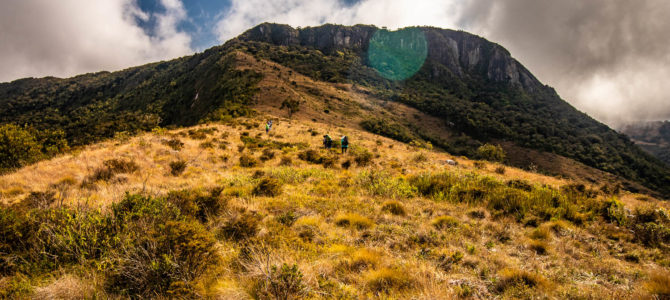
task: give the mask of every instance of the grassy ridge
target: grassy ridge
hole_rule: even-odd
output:
[[[386,297],[409,298],[491,297],[518,298],[547,297],[572,298],[589,296],[606,298],[663,296],[667,293],[669,225],[665,203],[612,189],[602,189],[526,172],[495,163],[475,162],[417,148],[361,132],[335,128],[333,133],[349,135],[352,151],[345,156],[319,148],[320,138],[311,134],[316,124],[277,121],[271,135],[262,135],[261,119],[243,122],[153,133],[86,148],[82,153],[42,162],[1,178],[0,189],[6,205],[0,208],[0,272],[0,290],[4,297],[41,297],[59,295],[98,297],[137,296],[251,298],[337,298]],[[173,173],[170,164],[182,160],[187,166],[179,173]],[[441,162],[448,158],[458,160],[459,166],[446,168]],[[583,276],[606,284],[591,285]]]

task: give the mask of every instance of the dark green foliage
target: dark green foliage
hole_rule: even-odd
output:
[[[509,187],[522,190],[527,191],[529,192],[533,190],[533,186],[528,182],[524,180],[518,179],[508,180],[507,185]]]
[[[615,223],[622,226],[627,223],[627,217],[623,205],[620,201],[615,198],[611,198],[603,203],[600,211],[601,215],[606,221]]]
[[[236,214],[227,219],[223,225],[220,229],[220,233],[226,238],[236,241],[244,240],[252,237],[256,235],[258,231],[259,219],[255,214],[247,212]]]
[[[178,176],[182,174],[185,170],[187,166],[187,162],[183,160],[179,160],[171,162],[170,163],[169,165],[170,169],[170,173],[174,176]]]
[[[409,143],[417,138],[413,133],[408,130],[406,126],[403,126],[396,123],[390,122],[384,119],[369,119],[364,121],[360,124],[364,129],[373,133],[388,137],[402,142]]]
[[[333,155],[326,155],[328,156],[323,156],[321,162],[325,169],[326,168],[332,168],[336,167],[337,163],[339,162],[339,158],[337,156]]]
[[[217,120],[251,114],[251,110],[247,107],[262,75],[249,70],[236,70],[235,57],[231,50],[232,45],[225,45],[210,49],[202,53],[165,62],[155,63],[111,73],[103,72],[82,75],[66,79],[51,78],[18,80],[11,83],[0,84],[0,118],[3,123],[29,124],[38,129],[62,129],[71,145],[81,145],[112,137],[117,132],[133,132],[149,130],[160,125],[193,125],[204,120]]]
[[[323,161],[323,157],[319,152],[319,151],[313,149],[309,149],[299,153],[298,156],[299,159],[315,164],[321,164]]]
[[[69,149],[64,138],[64,132],[57,130],[45,130],[41,131],[31,128],[24,128],[10,124],[0,125],[0,173],[24,166],[41,159],[49,157]]]
[[[178,138],[174,138],[174,137],[168,140],[162,140],[162,144],[163,144],[173,149],[173,150],[178,151],[182,149],[184,145],[184,143],[180,140]]]
[[[358,166],[362,167],[367,166],[372,162],[372,159],[373,155],[366,149],[362,149],[364,150],[356,151],[354,154],[354,160]]]
[[[276,299],[280,300],[299,299],[303,298],[307,293],[305,284],[303,282],[303,276],[296,264],[290,265],[284,263],[281,267],[274,265],[269,268],[267,275],[259,282],[256,288],[256,296],[260,299]]]
[[[282,102],[280,109],[286,109],[288,113],[288,117],[290,118],[295,112],[299,111],[300,107],[299,108],[300,102],[299,100],[291,99],[287,99]]]
[[[501,162],[505,160],[505,153],[501,146],[497,145],[486,144],[481,146],[477,150],[477,155],[479,159],[482,159],[495,162]]]
[[[273,159],[275,157],[275,153],[273,150],[269,149],[264,149],[261,156],[260,155],[260,160],[265,162],[266,161]]]
[[[96,181],[108,181],[114,178],[118,174],[123,174],[132,173],[138,170],[139,166],[132,160],[118,159],[111,159],[103,162],[103,166],[95,170],[94,173],[88,176],[83,180],[82,185],[84,187],[93,188]]]
[[[178,208],[182,214],[193,216],[197,218],[200,222],[205,222],[215,216],[221,214],[227,205],[227,198],[223,197],[221,188],[215,188],[207,192],[194,190],[187,190],[173,191],[169,192],[166,198],[167,201]]]
[[[47,208],[56,202],[55,192],[51,191],[44,192],[32,192],[25,198],[21,204],[25,207],[30,208],[40,208],[44,209]]]
[[[240,156],[239,161],[240,166],[246,168],[250,168],[255,167],[259,164],[258,160],[254,157],[250,155],[246,154],[244,154]]]
[[[278,179],[271,177],[266,177],[261,180],[253,189],[253,194],[257,196],[262,196],[275,197],[280,195],[282,191],[282,183]]]
[[[122,249],[114,260],[114,265],[109,272],[106,283],[107,290],[120,294],[137,297],[147,297],[157,295],[182,295],[190,290],[189,282],[203,274],[216,260],[214,249],[215,240],[212,235],[199,224],[181,221],[169,221],[164,224],[157,225],[133,243],[132,247]]]
[[[289,227],[293,225],[298,218],[293,211],[288,211],[276,217],[277,221],[282,224]]]

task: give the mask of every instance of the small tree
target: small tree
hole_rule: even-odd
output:
[[[33,135],[27,130],[15,125],[9,124],[0,126],[0,172],[11,169],[18,168],[38,160],[40,155],[41,155],[40,146]]]
[[[286,109],[288,110],[289,118],[292,117],[293,113],[299,111],[300,100],[288,99],[287,99],[282,102],[280,109]]]
[[[477,154],[480,159],[497,162],[503,162],[505,158],[505,153],[501,146],[497,145],[485,144],[477,149]]]

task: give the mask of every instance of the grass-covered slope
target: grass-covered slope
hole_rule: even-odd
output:
[[[123,132],[147,131],[157,126],[188,125],[250,114],[269,90],[260,90],[258,84],[266,75],[276,82],[292,84],[270,91],[285,98],[273,97],[274,103],[260,103],[278,107],[285,100],[328,104],[333,100],[323,96],[321,88],[295,84],[293,72],[311,77],[313,85],[326,84],[351,90],[353,95],[337,99],[368,97],[413,108],[422,114],[405,114],[392,112],[393,104],[379,114],[366,111],[370,104],[335,112],[344,117],[365,115],[370,118],[348,125],[353,128],[360,127],[403,141],[429,142],[454,154],[472,156],[479,145],[488,142],[502,143],[566,157],[595,168],[641,184],[666,196],[670,194],[670,172],[662,163],[637,147],[627,138],[575,109],[565,102],[549,87],[543,85],[502,47],[479,37],[463,32],[423,27],[392,33],[369,26],[358,25],[353,27],[328,25],[297,30],[285,25],[262,24],[223,45],[192,56],[128,69],[120,72],[88,74],[66,79],[49,78],[20,80],[0,84],[0,122],[26,127],[26,131],[35,132],[34,141],[45,135],[51,140],[65,139],[70,146],[84,145]],[[257,63],[271,61],[278,65],[266,69],[240,68],[240,57],[253,56]],[[52,154],[48,151],[39,151],[39,155],[26,158],[21,166]],[[538,162],[518,160],[510,160],[525,169]],[[306,90],[314,95],[308,102],[299,89]],[[331,112],[328,108],[318,112],[323,116]],[[404,80],[397,80],[405,77],[417,69],[416,74]],[[374,54],[368,53],[372,38]],[[11,168],[0,163],[0,171]],[[287,72],[274,72],[280,68],[288,68]],[[426,56],[422,66],[417,58]],[[405,46],[415,50],[397,49]],[[389,119],[385,112],[396,116]]]
[[[158,130],[131,138],[119,137],[0,176],[0,298],[115,298],[140,297],[249,299],[472,298],[582,298],[605,299],[667,297],[669,276],[668,248],[670,237],[667,202],[606,187],[590,186],[487,162],[473,161],[419,148],[365,132],[327,124],[277,119],[269,136],[263,130],[264,117],[172,130]],[[347,155],[319,148],[322,134],[348,135],[352,145]],[[457,166],[446,165],[447,158],[458,162]]]
[[[367,87],[380,98],[403,103],[440,118],[455,131],[465,134],[467,138],[444,140],[435,137],[435,133],[422,131],[415,133],[453,153],[472,155],[477,143],[495,140],[509,141],[519,146],[552,153],[574,159],[587,165],[641,183],[666,195],[670,192],[670,171],[657,159],[642,150],[626,137],[580,112],[561,99],[552,88],[542,84],[501,46],[465,32],[422,27],[428,47],[428,54],[423,67],[413,76],[404,81],[388,80],[373,68],[369,60],[369,40],[379,30],[372,26],[357,25],[353,27],[330,25],[297,30],[285,25],[261,24],[240,36],[245,51],[289,67],[315,79],[331,82],[350,82]],[[382,131],[384,126],[376,126],[381,129],[375,132],[398,138]],[[397,39],[408,39],[399,34]],[[411,31],[417,28],[402,29]]]

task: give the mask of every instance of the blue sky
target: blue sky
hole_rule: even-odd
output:
[[[215,30],[218,20],[230,7],[230,1],[226,0],[190,0],[182,2],[187,13],[187,19],[179,23],[177,29],[188,33],[191,37],[191,48],[197,51],[201,51],[218,44],[218,37]],[[145,12],[151,16],[149,21],[145,22],[138,18],[135,19],[145,32],[149,35],[153,35],[156,25],[156,19],[155,15],[166,12],[159,0],[139,0],[138,4],[141,10]]]

